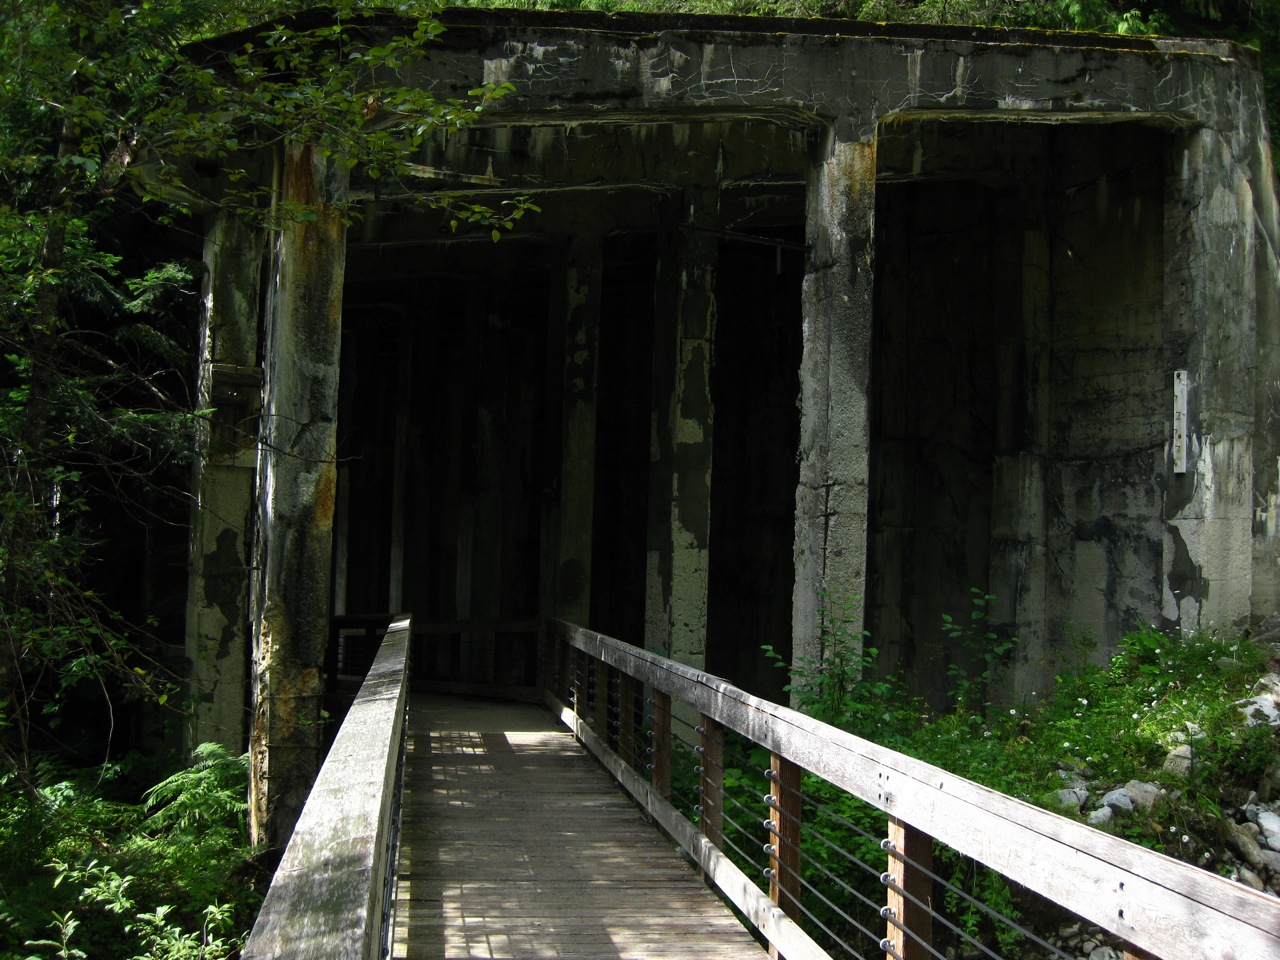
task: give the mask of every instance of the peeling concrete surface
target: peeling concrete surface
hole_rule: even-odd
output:
[[[329,632],[331,552],[336,480],[336,430],[346,226],[338,205],[345,199],[346,173],[305,144],[285,146],[283,195],[290,201],[316,207],[315,221],[287,224],[276,234],[265,327],[262,444],[259,460],[253,679],[253,720],[250,823],[253,841],[277,844],[288,838],[320,762],[320,667]]]
[[[200,455],[194,472],[186,652],[189,664],[188,680],[195,703],[190,725],[183,735],[187,750],[204,741],[216,741],[235,753],[242,751],[247,728],[248,632],[250,628],[249,543],[253,505],[254,448],[261,383],[258,361],[258,327],[263,237],[231,215],[219,215],[210,225],[205,243],[206,283],[202,321],[197,407],[214,410],[212,421],[201,421]]]
[[[908,667],[935,696],[964,657],[940,638],[939,613],[965,613],[971,586],[995,594],[994,626],[1022,641],[1006,676],[1007,693],[1039,688],[1083,637],[1100,658],[1135,620],[1175,630],[1244,625],[1280,602],[1280,235],[1255,57],[1226,42],[897,27],[836,22],[446,11],[447,33],[411,76],[446,97],[490,81],[516,84],[473,129],[426,138],[412,180],[374,184],[355,171],[349,194],[363,214],[346,236],[330,221],[283,236],[271,269],[262,459],[258,474],[260,668],[295,647],[302,671],[323,628],[333,496],[332,455],[342,314],[363,345],[341,374],[363,378],[351,406],[371,422],[391,416],[396,394],[415,398],[397,454],[402,488],[420,482],[429,495],[405,498],[397,516],[376,502],[387,483],[377,428],[353,432],[349,487],[343,610],[388,595],[382,563],[354,563],[401,533],[405,605],[436,619],[557,612],[589,620],[692,664],[718,663],[755,683],[758,644],[788,645],[796,656],[820,656],[823,595],[864,597],[860,617],[889,668]],[[527,193],[545,208],[500,245],[447,232],[421,195],[455,189],[479,203]],[[768,266],[730,253],[748,244],[776,255],[769,294],[791,298],[777,346],[751,303],[725,294]],[[415,363],[431,369],[401,394],[375,381],[382,324],[413,324]],[[791,626],[784,644],[771,617],[733,614],[744,585],[783,578]],[[721,378],[730,364],[798,397],[738,418],[744,395]],[[1188,472],[1172,467],[1173,372],[1188,380]],[[321,167],[293,164],[293,191],[337,191]],[[756,458],[715,455],[727,436],[760,447]],[[304,711],[309,691],[301,673],[276,676]],[[792,550],[778,562],[777,523],[793,525]],[[420,296],[425,276],[438,292],[462,281],[465,295]],[[528,307],[502,285],[520,276]],[[771,352],[787,374],[764,375]]]

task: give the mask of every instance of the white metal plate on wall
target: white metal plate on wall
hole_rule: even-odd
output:
[[[1173,473],[1184,475],[1187,471],[1187,448],[1188,444],[1187,423],[1188,371],[1175,369],[1173,385]]]

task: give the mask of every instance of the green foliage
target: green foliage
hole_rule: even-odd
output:
[[[176,473],[194,452],[197,413],[191,409],[190,334],[198,302],[198,273],[188,262],[158,260],[135,248],[139,224],[178,221],[187,213],[222,207],[278,230],[321,215],[305,203],[283,201],[268,171],[290,144],[305,143],[338,164],[383,182],[404,174],[413,151],[431,132],[467,126],[489,104],[512,91],[510,84],[484,85],[459,98],[440,98],[407,79],[443,31],[431,3],[390,4],[410,19],[407,31],[385,29],[385,6],[340,0],[321,15],[301,16],[314,3],[188,0],[122,5],[112,0],[0,0],[0,300],[0,750],[0,764],[31,779],[33,752],[46,742],[70,695],[96,697],[113,713],[124,690],[163,702],[172,696],[144,613],[121,616],[119,600],[99,594],[89,578],[105,550],[102,503],[114,502],[130,514],[156,503],[176,514],[184,476]],[[435,200],[456,228],[475,228],[497,239],[538,206],[519,196],[491,208],[440,194]],[[241,31],[231,38],[203,39],[230,28]]]
[[[942,617],[942,633],[953,642],[952,659],[947,669],[953,685],[951,695],[958,710],[974,709],[985,713],[987,695],[999,669],[1005,664],[1018,643],[1017,637],[1003,637],[994,630],[989,619],[989,604],[996,598],[975,587],[970,589],[972,606],[967,622],[944,613]],[[981,665],[974,673],[974,663]]]
[[[858,629],[861,603],[856,595],[835,599],[824,591],[820,617],[819,653],[817,657],[799,657],[790,667],[791,682],[783,688],[792,694],[800,709],[819,720],[858,733],[876,728],[880,723],[892,721],[902,702],[899,685],[895,681],[876,678],[874,670],[879,651],[868,644],[869,634]],[[775,668],[787,669],[788,665],[770,644],[761,647]]]
[[[862,678],[875,664],[867,636],[851,629],[856,617],[850,603],[825,604],[822,644],[827,659],[797,663],[795,691],[800,708],[847,730],[1002,792],[1059,811],[1057,796],[1065,773],[1086,775],[1096,794],[1135,780],[1159,780],[1171,791],[1158,805],[1106,826],[1124,839],[1212,867],[1212,848],[1220,845],[1219,807],[1239,804],[1280,755],[1280,738],[1271,726],[1244,727],[1236,705],[1268,666],[1266,652],[1248,641],[1201,634],[1172,637],[1151,626],[1134,628],[1104,665],[1089,664],[1079,657],[1075,668],[1058,676],[1052,689],[998,708],[986,702],[995,671],[1012,646],[987,624],[991,596],[975,590],[969,618],[944,618],[946,636],[965,647],[983,671],[962,677],[951,710],[938,714],[905,697],[894,678],[871,682]],[[803,791],[818,812],[805,815],[808,828],[818,831],[827,842],[806,843],[806,880],[828,899],[848,906],[850,889],[877,905],[881,895],[875,865],[884,862],[876,839],[883,836],[885,814],[814,777],[806,775]],[[1026,907],[1026,899],[999,875],[945,848],[935,852],[935,870],[966,894],[1015,921]],[[956,892],[942,894],[949,918],[970,936],[1016,956],[1018,934]],[[1184,742],[1193,745],[1194,761],[1187,777],[1173,777],[1160,769],[1168,750]],[[843,922],[815,893],[806,904],[820,923],[839,934]],[[874,912],[854,918],[874,930]],[[848,851],[863,867],[855,866],[840,850]],[[777,654],[766,647],[766,656],[780,664]]]
[[[218,743],[206,742],[194,748],[192,765],[174,774],[148,789],[143,796],[150,814],[144,824],[145,828],[192,836],[207,836],[214,832],[220,841],[241,836],[247,809],[245,786],[247,782],[247,756],[234,756]]]
[[[195,763],[146,791],[143,805],[110,800],[102,795],[104,784],[81,778],[55,779],[29,792],[11,775],[0,784],[0,960],[45,956],[72,957],[219,958],[233,955],[241,939],[231,934],[249,925],[257,902],[245,873],[249,851],[244,847],[247,758],[233,756],[217,745],[205,744],[196,750]]]
[[[488,7],[500,6],[524,9],[587,10],[605,12],[646,12],[842,18],[886,22],[968,25],[974,24],[1066,30],[1141,33],[1158,32],[1166,21],[1160,9],[1145,12],[1134,5],[1096,0],[1042,0],[1032,3],[1009,0],[651,0],[509,0],[500,4],[487,0],[464,0],[454,5]]]

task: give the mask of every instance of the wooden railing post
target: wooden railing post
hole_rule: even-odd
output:
[[[771,831],[769,876],[770,880],[769,897],[777,905],[793,920],[799,920],[802,915],[800,908],[801,885],[800,870],[801,815],[802,811],[801,795],[802,771],[798,765],[776,753],[771,758],[770,785],[770,813]],[[780,955],[775,947],[770,946],[770,956],[776,960]]]
[[[670,799],[671,793],[671,700],[670,695],[655,689],[653,695],[653,713],[652,776],[651,783],[657,793],[665,799]]]
[[[724,737],[723,726],[711,716],[702,714],[700,728],[701,771],[700,776],[701,810],[700,823],[703,834],[718,848],[723,847],[723,757]]]
[[[903,960],[926,960],[931,956],[932,932],[932,838],[927,834],[892,816],[889,821],[887,849],[888,855],[888,873],[886,955],[891,960],[895,955]]]

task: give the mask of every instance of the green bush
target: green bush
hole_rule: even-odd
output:
[[[852,602],[826,605],[821,647],[825,657],[795,664],[792,689],[801,708],[816,718],[994,789],[1055,810],[1065,774],[1084,775],[1096,794],[1133,780],[1158,780],[1170,790],[1165,801],[1105,827],[1125,838],[1180,858],[1213,866],[1210,849],[1221,845],[1219,807],[1238,804],[1280,756],[1280,740],[1272,727],[1244,727],[1234,703],[1248,696],[1253,683],[1268,668],[1267,652],[1245,640],[1201,633],[1172,637],[1150,626],[1133,629],[1104,666],[1081,663],[1056,678],[1053,689],[1000,705],[986,699],[1012,643],[987,627],[985,612],[992,597],[975,590],[974,611],[967,622],[945,617],[943,634],[967,648],[974,672],[952,675],[952,710],[940,714],[904,694],[905,685],[895,678],[871,679],[877,655],[866,634],[853,631]],[[862,895],[874,903],[883,893],[877,880],[854,866],[834,848],[850,851],[865,865],[883,864],[885,855],[871,838],[885,835],[885,814],[814,777],[806,777],[805,796],[822,812],[807,821],[831,843],[806,843],[814,885],[845,907]],[[1014,920],[1034,903],[995,873],[946,848],[936,851],[935,871],[965,892]],[[965,899],[949,891],[943,895],[951,918],[965,933],[1009,952],[1019,934],[999,925]],[[1193,743],[1195,760],[1188,775],[1176,779],[1160,770],[1169,751],[1181,743]],[[842,922],[815,896],[809,905],[819,922],[833,930]],[[873,917],[863,909],[862,923],[875,930]],[[829,883],[816,876],[824,870],[839,878]],[[765,655],[782,666],[775,652],[765,647]]]
[[[213,959],[231,956],[240,948],[240,932],[251,923],[258,899],[250,883],[250,854],[245,841],[247,757],[236,757],[214,743],[196,749],[192,765],[150,788],[136,805],[102,798],[104,784],[93,778],[58,777],[46,770],[47,785],[29,791],[14,776],[0,783],[0,960],[26,960],[33,957],[147,958],[151,960]]]

